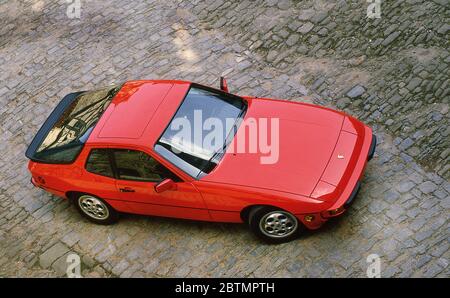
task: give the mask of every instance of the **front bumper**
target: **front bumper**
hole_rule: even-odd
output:
[[[357,184],[353,190],[348,200],[346,201],[344,205],[344,209],[347,209],[353,202],[359,192],[359,191],[361,187],[361,182],[359,181],[358,180]]]
[[[368,158],[369,161],[373,158],[375,151],[377,143],[377,139],[376,135],[372,134],[372,140],[369,151]]]
[[[339,213],[334,216],[342,214],[353,202],[357,195],[360,189],[361,185],[361,179],[368,161],[372,159],[375,153],[377,142],[376,136],[372,132],[370,145],[367,152],[368,152],[366,157],[361,157],[356,166],[353,174],[348,184],[352,188],[348,187],[346,188],[341,196],[337,201],[328,211],[333,210],[340,209],[338,208],[344,209]],[[363,152],[365,151],[363,147]]]
[[[367,162],[373,158],[376,149],[377,139],[375,135],[371,133],[371,141],[370,139],[366,141],[366,145],[363,147],[362,152],[367,152],[367,154],[362,155],[359,159],[346,188],[345,188],[340,196],[332,206],[320,213],[316,214],[310,214],[314,216],[314,221],[305,221],[305,214],[296,216],[310,229],[317,229],[330,218],[339,216],[345,212],[353,203],[361,187],[361,181]]]

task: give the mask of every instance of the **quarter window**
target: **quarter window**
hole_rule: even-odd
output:
[[[110,177],[114,177],[113,171],[111,165],[109,157],[109,154],[107,149],[92,149],[88,158],[86,165],[86,170],[89,172],[100,175]]]
[[[180,179],[173,174],[157,161],[155,159],[143,152],[139,151],[124,149],[114,149],[113,153],[117,172],[119,179],[141,181],[149,181],[158,182],[163,180],[169,178],[175,181],[180,181]]]

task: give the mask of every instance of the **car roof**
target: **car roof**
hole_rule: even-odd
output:
[[[184,98],[190,87],[191,82],[170,80],[140,80],[126,82],[115,96],[99,120],[86,143],[88,144],[102,146],[128,146],[152,148],[154,144],[160,136],[166,127]]]

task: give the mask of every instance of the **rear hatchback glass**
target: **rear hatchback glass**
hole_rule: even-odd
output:
[[[109,88],[93,91],[68,94],[58,105],[41,128],[33,140],[26,153],[27,157],[36,162],[51,163],[72,163],[81,151],[91,132],[117,92],[120,90],[121,86],[110,86]]]

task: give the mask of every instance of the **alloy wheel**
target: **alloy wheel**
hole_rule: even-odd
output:
[[[277,238],[283,238],[288,236],[292,234],[297,230],[298,226],[298,220],[291,214],[287,212],[281,211],[273,211],[268,213],[261,218],[259,226],[262,232],[267,236]]]
[[[85,214],[94,219],[100,220],[104,220],[108,218],[109,216],[109,211],[107,206],[100,200],[99,199],[89,195],[83,195],[78,199],[78,203],[81,209]]]

